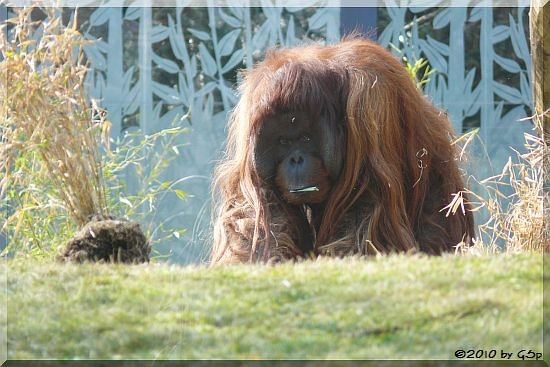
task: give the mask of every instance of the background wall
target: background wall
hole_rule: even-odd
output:
[[[238,99],[235,90],[240,78],[238,70],[249,68],[262,57],[266,49],[275,45],[291,46],[305,42],[335,43],[349,30],[358,30],[389,48],[400,58],[405,57],[412,62],[424,57],[435,71],[424,89],[433,102],[447,111],[458,134],[478,128],[483,143],[473,142],[467,173],[483,178],[499,172],[512,152],[509,146],[521,149],[524,131],[531,129],[529,123],[517,121],[531,114],[531,82],[528,34],[528,1],[521,1],[512,8],[470,7],[400,7],[393,3],[377,8],[297,7],[275,7],[267,0],[262,7],[183,7],[173,8],[133,7],[106,7],[78,9],[79,25],[86,38],[97,41],[85,48],[92,70],[86,79],[90,94],[108,109],[114,146],[128,132],[140,130],[149,135],[172,126],[187,126],[188,132],[177,137],[183,146],[162,179],[178,181],[177,188],[191,195],[183,202],[171,193],[155,203],[155,212],[143,220],[146,227],[153,229],[162,226],[186,227],[187,231],[180,236],[172,236],[155,247],[159,253],[169,255],[170,261],[187,263],[205,260],[209,252],[210,186],[212,168],[223,150],[228,115]],[[130,191],[137,192],[143,183],[138,172],[129,168],[125,173]],[[151,168],[156,163],[154,154],[143,166]],[[68,20],[72,12],[65,8]]]

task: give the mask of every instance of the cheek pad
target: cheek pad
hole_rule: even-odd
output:
[[[270,182],[274,179],[276,169],[279,159],[277,149],[273,149],[273,142],[270,142],[265,139],[258,138],[257,144],[254,148],[252,158],[252,163],[255,170],[258,175],[263,181]]]
[[[325,127],[322,131],[321,146],[322,158],[325,166],[332,180],[336,181],[344,164],[344,158],[345,138],[343,128],[335,127],[331,129]],[[327,122],[322,125],[326,126]]]

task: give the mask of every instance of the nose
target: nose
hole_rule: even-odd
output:
[[[304,161],[304,159],[302,153],[298,151],[296,151],[292,153],[289,160],[291,166],[296,166],[303,165]]]

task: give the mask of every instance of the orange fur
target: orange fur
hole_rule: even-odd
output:
[[[450,143],[454,131],[445,115],[431,104],[417,89],[409,74],[392,54],[375,43],[364,39],[352,38],[330,46],[313,45],[269,51],[263,62],[247,73],[240,88],[241,98],[231,117],[226,155],[216,168],[214,186],[217,205],[215,214],[214,241],[211,258],[212,263],[224,263],[258,261],[278,261],[306,255],[297,245],[297,238],[313,228],[317,228],[310,239],[314,255],[342,255],[419,250],[433,254],[450,250],[462,240],[469,241],[475,236],[472,212],[467,211],[446,217],[440,210],[451,201],[451,194],[464,189],[454,147]],[[272,189],[264,186],[255,171],[252,154],[263,119],[281,106],[316,108],[327,101],[341,103],[345,116],[344,166],[326,201],[316,227],[307,214],[307,208],[293,207],[277,198]],[[338,85],[345,95],[336,95],[330,84]],[[300,65],[301,74],[293,75],[291,65]],[[423,170],[419,166],[418,151],[428,152],[422,158]]]

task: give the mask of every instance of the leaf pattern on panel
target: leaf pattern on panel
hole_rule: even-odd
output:
[[[152,28],[151,37],[151,42],[156,43],[161,41],[165,39],[169,36],[169,28],[165,26],[156,26]]]
[[[130,89],[129,95],[128,93],[128,98],[130,102],[128,105],[124,106],[123,111],[125,115],[131,115],[135,113],[138,109],[140,105],[139,93],[140,89],[137,85]]]
[[[136,20],[140,18],[141,14],[142,13],[140,8],[138,7],[128,7],[124,16],[125,19],[128,20]]]
[[[464,81],[464,87],[462,93],[469,100],[465,104],[466,106],[464,110],[464,116],[468,117],[472,116],[478,112],[481,106],[480,94],[481,92],[481,86],[479,85],[475,88],[473,87],[474,79],[476,72],[476,68],[472,68],[468,73]]]
[[[108,22],[109,18],[109,8],[100,8],[94,12],[90,17],[90,24],[93,26],[98,26]]]
[[[85,55],[87,56],[93,66],[94,70],[98,70],[105,71],[107,66],[106,58],[97,45],[91,44],[83,47]]]
[[[412,33],[404,32],[407,10],[414,14],[427,10],[416,8],[419,4],[415,2],[415,8],[392,7],[387,8],[390,21],[380,34],[378,42],[387,46],[393,43],[406,56],[415,55],[414,48],[415,43],[420,49],[423,57],[427,58],[431,66],[437,71],[438,77],[432,77],[425,90],[435,102],[445,109],[452,105],[456,110],[456,104],[461,103],[460,113],[454,115],[461,121],[455,122],[455,127],[461,127],[463,119],[473,116],[479,111],[482,104],[482,95],[492,94],[502,100],[508,105],[523,105],[522,109],[529,108],[531,101],[530,62],[529,49],[523,22],[523,13],[529,10],[523,6],[517,7],[517,15],[509,14],[509,24],[492,24],[492,9],[479,5],[475,6],[466,17],[461,18],[465,8],[455,8],[451,7],[440,9],[433,18],[431,25],[434,30],[447,29],[453,34],[453,29],[464,31],[466,23],[481,22],[482,32],[489,27],[489,44],[480,44],[487,56],[481,63],[493,63],[512,75],[519,74],[519,85],[511,85],[493,80],[492,68],[485,67],[478,71],[475,67],[457,74],[457,70],[449,69],[450,65],[449,61],[464,59],[464,47],[452,47],[427,35],[424,39],[413,40],[415,24]],[[514,57],[496,52],[491,46],[507,41],[511,42]],[[499,116],[498,104],[492,107],[493,113],[484,115],[489,118],[480,122],[481,129],[488,128],[496,122],[491,116]],[[475,72],[482,72],[481,81],[474,83]],[[489,76],[482,73],[488,70],[492,73]],[[481,36],[481,43],[486,40]],[[522,63],[518,63],[517,59],[521,59]],[[456,39],[450,39],[451,44]],[[456,95],[461,96],[457,101]],[[457,19],[464,19],[459,23]]]
[[[494,26],[492,33],[492,40],[493,44],[499,43],[500,42],[506,39],[510,36],[510,30],[508,26],[500,25],[495,27]]]
[[[169,103],[175,104],[180,103],[179,92],[172,88],[168,86],[152,81],[152,92],[164,101],[164,102]]]
[[[436,29],[440,29],[445,27],[449,25],[451,19],[452,13],[452,8],[445,8],[436,15],[433,20],[433,28]]]
[[[493,85],[494,93],[507,102],[514,104],[519,104],[522,102],[522,98],[521,93],[517,89],[495,81],[493,81]]]
[[[469,21],[470,22],[476,22],[481,20],[482,15],[482,11],[484,7],[483,4],[478,4],[480,5],[475,6],[471,12],[470,14]]]
[[[234,51],[229,60],[224,65],[221,71],[222,75],[232,70],[238,65],[242,63],[244,58],[245,54],[244,50],[240,49]]]
[[[162,69],[168,72],[173,74],[178,73],[180,69],[179,68],[178,64],[173,61],[169,59],[163,58],[159,56],[153,52],[152,55],[152,59],[155,64]]]
[[[270,23],[266,22],[260,26],[258,30],[253,37],[252,42],[254,49],[263,49],[266,45],[269,37],[270,31]]]
[[[440,9],[431,22],[432,32],[424,30],[425,35],[417,41],[423,57],[427,58],[431,66],[437,69],[436,75],[432,75],[424,90],[435,104],[448,111],[454,127],[459,134],[467,120],[471,126],[473,120],[480,125],[479,135],[483,143],[475,142],[471,148],[471,163],[468,173],[480,178],[488,177],[499,173],[511,154],[510,146],[521,151],[523,144],[523,133],[530,129],[530,124],[517,121],[530,115],[532,101],[531,82],[531,63],[524,15],[529,11],[527,2],[519,0],[520,5],[516,8],[499,9],[499,15],[495,16],[496,10],[480,3],[465,12],[465,8],[452,8]],[[410,19],[410,15],[401,8],[388,9],[390,22],[380,35],[380,42],[385,45],[392,43],[401,46],[403,55],[411,55],[412,42],[399,42],[399,37],[411,40],[413,35],[404,31],[405,19]],[[469,64],[465,62],[470,47],[465,43],[467,32],[479,28],[479,34],[468,38],[480,42],[474,47],[478,48],[477,60]],[[449,45],[444,45],[427,35],[448,31]],[[481,211],[475,214],[480,222],[489,219]],[[423,24],[428,30],[430,25]]]
[[[518,63],[515,61],[511,59],[503,57],[495,53],[494,56],[494,61],[502,67],[502,68],[511,73],[518,73],[522,70],[521,69]]]
[[[420,48],[434,69],[441,73],[446,74],[448,66],[447,62],[447,58],[436,49],[433,45],[428,42],[424,40],[420,39],[418,42]]]
[[[242,22],[239,18],[233,16],[224,11],[223,8],[219,8],[219,12],[220,16],[224,22],[231,26],[235,28],[237,28],[241,26]]]
[[[204,44],[205,43],[201,43],[199,46],[199,53],[202,67],[202,71],[207,75],[213,77],[214,77],[217,71],[217,67],[216,62]]]
[[[219,54],[222,56],[226,56],[232,54],[234,50],[235,44],[241,32],[240,30],[233,30],[222,37],[217,46],[219,49]]]
[[[210,34],[207,33],[202,31],[197,30],[192,28],[188,28],[188,31],[193,35],[199,39],[203,41],[210,41],[211,39]]]
[[[531,74],[530,74],[529,70],[522,70],[520,74],[520,88],[522,99],[522,101],[524,105],[531,105],[532,101],[532,91],[530,79]]]

